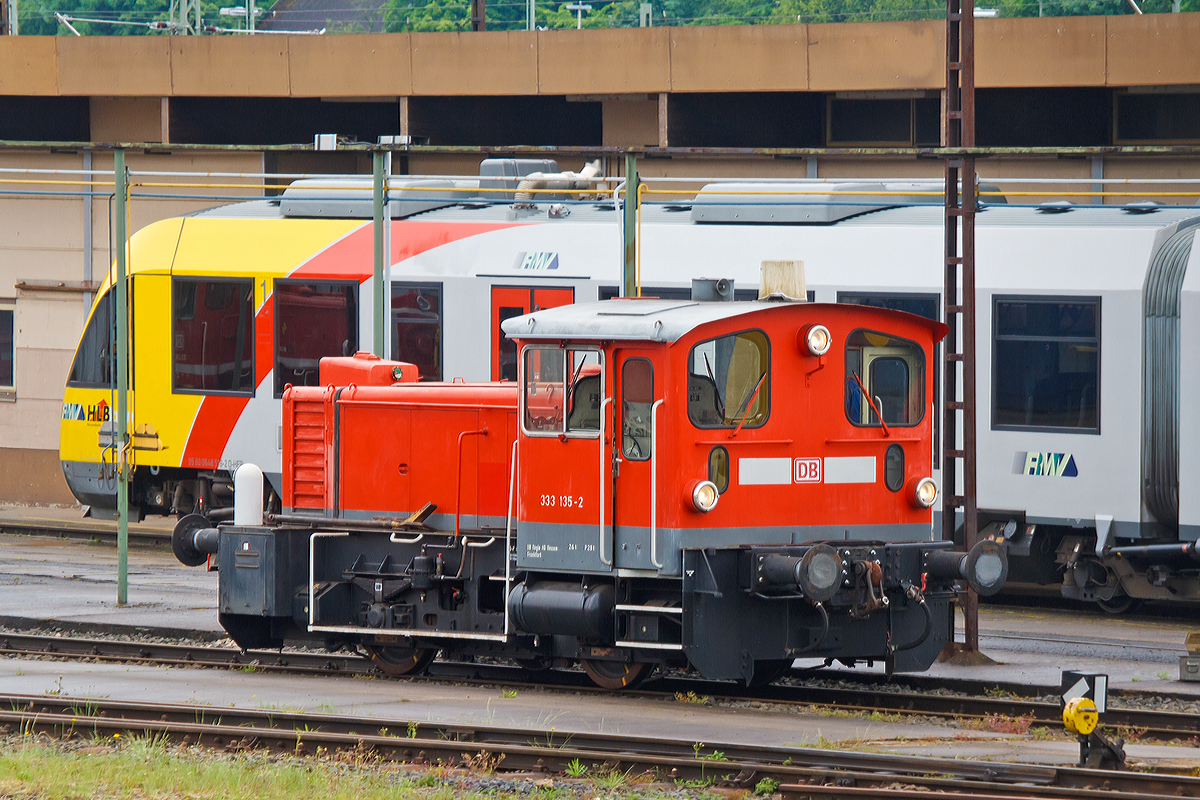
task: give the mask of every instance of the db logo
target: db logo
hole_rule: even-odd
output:
[[[794,483],[820,483],[822,479],[821,462],[820,458],[797,458],[794,462]]]

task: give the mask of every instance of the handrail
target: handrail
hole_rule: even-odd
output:
[[[599,471],[599,556],[602,563],[607,566],[612,566],[612,558],[606,557],[604,544],[605,522],[605,496],[606,474],[611,474],[611,457],[605,446],[605,437],[606,419],[605,410],[606,406],[612,403],[612,398],[607,397],[602,400],[600,409],[599,456],[600,460]]]
[[[662,569],[663,564],[659,563],[657,556],[657,440],[657,410],[664,402],[663,398],[652,403],[651,414],[651,495],[650,517],[651,562],[654,567]]]
[[[515,484],[518,440],[514,440],[511,447],[509,491],[508,496],[508,508],[506,517],[505,550],[505,601],[504,636],[508,636],[510,630],[508,597],[511,590],[511,566],[512,556],[511,551],[512,523],[514,514],[515,496]]]
[[[458,441],[458,455],[456,477],[455,537],[459,537],[460,532],[461,495],[462,481],[462,455],[464,438],[468,436],[479,435],[485,436],[488,435],[488,429],[486,425],[480,429],[472,431],[464,431],[459,434]]]

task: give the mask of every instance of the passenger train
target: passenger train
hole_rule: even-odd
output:
[[[1136,598],[1200,600],[1200,413],[1200,272],[1191,246],[1200,208],[1172,206],[1012,206],[990,202],[977,214],[978,502],[984,534],[1007,540],[1015,579],[1062,586],[1063,593],[1118,612]],[[320,356],[347,356],[367,347],[372,324],[372,230],[369,200],[326,203],[315,188],[293,186],[279,198],[238,203],[148,226],[131,238],[133,498],[141,513],[231,515],[232,471],[245,461],[263,467],[278,510],[283,493],[282,395],[286,386],[316,385]],[[623,255],[621,215],[611,202],[488,202],[488,197],[410,192],[394,183],[391,217],[389,355],[417,367],[422,380],[517,380],[517,345],[502,332],[505,321],[541,309],[617,296]],[[782,184],[708,185],[692,200],[642,207],[639,236],[641,293],[666,299],[687,298],[692,277],[731,278],[738,297],[755,295],[762,261],[803,259],[811,300],[876,306],[941,317],[942,207],[903,203],[896,197],[741,195],[736,191],[796,188]],[[114,506],[111,298],[104,292],[97,299],[65,392],[60,443],[64,472],[75,496],[99,513]],[[882,397],[884,420],[903,411]]]

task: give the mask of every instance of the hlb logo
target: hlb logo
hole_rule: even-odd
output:
[[[87,416],[87,421],[92,422],[104,422],[109,420],[110,416],[110,407],[105,400],[101,400],[96,404],[88,407]]]
[[[821,458],[798,458],[794,460],[794,483],[821,483]]]
[[[1076,464],[1072,454],[1068,453],[1038,452],[1029,452],[1019,451],[1014,454],[1013,473],[1017,474],[1037,476],[1068,477],[1077,477],[1078,473]]]
[[[545,271],[558,269],[559,263],[558,254],[551,252],[517,252],[514,268],[520,270]]]

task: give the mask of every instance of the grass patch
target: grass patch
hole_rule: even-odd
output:
[[[0,797],[34,797],[40,800],[72,800],[99,797],[121,800],[184,800],[188,798],[220,799],[291,800],[318,797],[324,800],[362,800],[363,796],[386,800],[436,800],[448,796],[444,787],[407,777],[391,768],[329,759],[306,759],[250,753],[227,756],[207,750],[175,747],[156,737],[121,737],[118,744],[91,744],[74,748],[12,738],[0,742]],[[456,798],[479,797],[473,792],[454,792]]]

